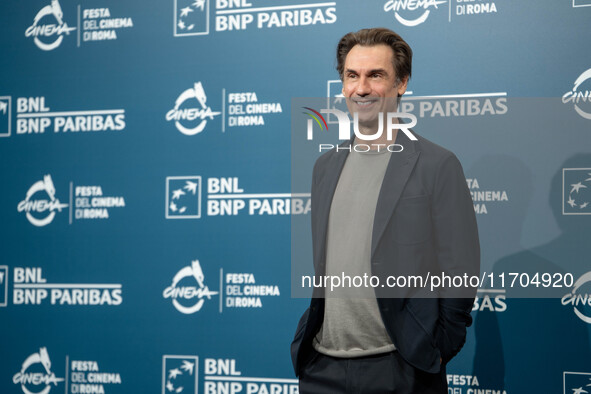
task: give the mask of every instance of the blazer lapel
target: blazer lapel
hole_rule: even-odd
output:
[[[398,153],[392,153],[382,184],[378,198],[374,219],[372,236],[371,257],[374,256],[377,246],[399,200],[403,190],[421,152],[415,149],[415,142],[408,139],[403,133],[399,131],[395,143],[403,145],[403,151]]]
[[[319,206],[312,209],[317,209],[318,217],[318,233],[320,237],[319,241],[321,246],[318,250],[320,261],[323,266],[325,265],[327,232],[329,216],[333,197],[344,165],[349,152],[345,148],[333,154],[332,160],[328,161],[326,170],[324,172],[324,177],[320,183],[316,186],[316,194],[323,197],[316,200]],[[340,145],[342,147],[350,146],[352,142],[349,140]]]

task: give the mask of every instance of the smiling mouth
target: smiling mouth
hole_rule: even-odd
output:
[[[368,107],[378,101],[378,99],[371,99],[363,98],[365,99],[352,98],[351,101],[360,107]]]

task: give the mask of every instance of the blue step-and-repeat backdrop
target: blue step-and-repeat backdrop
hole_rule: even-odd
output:
[[[413,76],[402,106],[419,119],[414,131],[455,152],[461,160],[474,201],[482,244],[482,272],[517,274],[501,288],[479,290],[465,348],[447,367],[450,394],[553,393],[591,393],[591,224],[591,0],[372,0],[368,1],[242,0],[3,0],[0,9],[0,392],[32,394],[79,393],[226,393],[297,394],[297,383],[290,361],[289,344],[308,299],[291,297],[291,222],[309,221],[309,188],[292,190],[292,98],[338,96],[342,92],[334,61],[335,44],[343,34],[367,27],[387,26],[402,35],[414,50]]]

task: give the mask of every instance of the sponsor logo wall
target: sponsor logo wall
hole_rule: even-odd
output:
[[[2,96],[0,99],[0,137],[9,137],[11,134],[11,96]]]
[[[583,393],[588,390],[591,386],[591,373],[577,372],[569,372],[565,371],[563,374],[564,383],[564,387],[563,394],[570,393]]]
[[[68,212],[70,225],[75,220],[94,219],[109,219],[109,213],[117,209],[125,207],[125,198],[121,196],[111,196],[103,192],[103,187],[99,185],[76,185],[69,181],[69,203],[61,203],[56,194],[56,190],[51,175],[45,175],[42,180],[35,182],[27,191],[24,199],[17,206],[18,213],[23,212],[30,223],[38,227],[45,226],[52,223],[57,214]]]
[[[48,282],[44,276],[42,267],[12,267],[12,305],[47,305],[56,306],[67,305],[90,306],[116,306],[122,304],[122,283],[56,283]],[[2,306],[7,306],[8,284],[8,273],[9,267],[4,266],[0,276],[4,290],[4,302]]]
[[[83,132],[114,131],[120,131],[125,129],[125,109],[102,109],[96,110],[52,111],[47,102],[46,97],[41,96],[37,97],[16,97],[16,124],[15,130],[17,135],[37,135],[46,133],[61,134]],[[12,127],[11,118],[11,96],[6,97],[0,97],[0,113],[5,116],[6,129],[2,136],[10,136]]]
[[[564,192],[563,207],[562,215],[586,215],[591,214],[591,208],[588,208],[591,201],[590,186],[591,188],[591,168],[563,168],[563,188]]]
[[[272,297],[276,297],[281,295],[278,285],[258,284],[253,273],[240,273],[224,272],[223,268],[219,268],[219,279],[214,282],[220,285],[219,290],[213,292],[205,283],[205,277],[199,261],[194,259],[191,264],[178,271],[173,278],[171,284],[163,292],[164,299],[171,299],[174,307],[183,314],[192,314],[200,311],[206,302],[218,304],[220,314],[227,308],[262,308],[265,300]]]
[[[577,7],[586,7],[591,6],[591,2],[588,0],[573,0],[572,6],[576,8]]]
[[[447,377],[448,388],[448,392],[456,394],[465,393],[473,394],[481,392],[487,393],[487,390],[490,393],[507,394],[507,391],[502,389],[497,389],[486,387],[482,387],[477,375],[468,375],[448,374]]]
[[[411,27],[415,27],[426,23],[432,14],[442,17],[444,14],[449,22],[455,21],[460,17],[472,17],[498,13],[497,2],[493,1],[449,0],[388,0],[383,7],[384,12],[393,14],[395,21],[402,26]]]
[[[229,131],[233,128],[239,128],[247,126],[264,126],[267,119],[275,114],[281,114],[283,110],[280,102],[267,102],[258,96],[256,92],[227,92],[226,88],[221,89],[221,99],[220,110],[213,110],[207,103],[207,95],[201,82],[197,82],[190,88],[183,91],[175,101],[174,107],[166,113],[166,120],[173,123],[178,131],[187,136],[193,136],[204,131],[208,123],[217,119],[221,119],[221,132]]]
[[[104,393],[113,392],[111,388],[122,384],[121,374],[117,372],[105,372],[103,368],[99,367],[99,362],[92,360],[75,360],[66,355],[64,364],[55,358],[51,359],[47,347],[41,347],[38,352],[34,353],[27,357],[22,364],[20,371],[13,375],[12,382],[25,394],[61,392],[76,394],[81,393]],[[57,377],[53,370],[64,371],[64,377]],[[65,363],[65,371],[63,366]]]
[[[573,286],[571,291],[563,296],[561,300],[562,305],[567,306],[572,306],[573,312],[578,318],[586,323],[591,324],[590,302],[589,300],[590,296],[589,292],[591,287],[588,282],[591,282],[591,272],[587,272],[577,279]]]
[[[572,90],[566,92],[562,97],[563,104],[568,104],[573,106],[575,111],[583,118],[591,120],[591,69],[588,69],[581,74],[574,82]]]
[[[0,266],[0,306],[5,306],[7,305],[8,293],[8,267],[6,266]]]
[[[413,75],[398,108],[400,123],[386,126],[423,137],[454,152],[461,162],[480,230],[482,273],[496,281],[477,290],[465,348],[447,366],[449,393],[591,393],[591,298],[588,262],[591,209],[591,74],[589,56],[591,1],[579,0],[533,4],[495,0],[384,0],[362,4],[353,1],[187,0],[120,2],[112,0],[31,0],[1,3],[0,88],[0,393],[44,394],[67,393],[209,393],[296,394],[298,390],[288,350],[299,318],[309,304],[307,299],[291,298],[292,269],[311,270],[311,172],[321,147],[339,143],[347,109],[334,59],[337,41],[347,31],[370,26],[390,27],[408,40],[414,51]],[[516,288],[524,278],[532,292]],[[553,274],[573,280],[555,283]],[[291,127],[296,114],[302,121]]]
[[[82,4],[74,6],[69,2],[62,0],[64,9],[58,0],[50,0],[48,5],[43,6],[35,15],[32,24],[25,31],[25,37],[31,39],[38,48],[44,51],[51,51],[56,49],[65,41],[73,40],[78,48],[84,43],[95,41],[116,40],[123,29],[133,28],[133,18],[126,16],[122,16],[116,11],[118,7],[110,8],[88,8]],[[72,26],[68,25],[69,21]]]
[[[268,29],[289,28],[333,24],[337,21],[337,11],[336,2],[325,2],[297,3],[281,5],[265,6],[268,2],[258,1],[212,0],[210,9],[210,0],[174,0],[174,37],[210,35],[210,20],[214,21],[211,29],[217,32],[242,31],[254,29]]]
[[[297,379],[290,378],[254,377],[245,376],[241,369],[240,362],[233,358],[209,358],[201,357],[201,365],[199,356],[164,355],[162,369],[162,393],[177,392],[200,393],[261,393],[298,394]]]
[[[213,216],[266,215],[272,216],[281,215],[304,215],[309,213],[311,209],[310,193],[248,193],[240,186],[238,177],[208,177],[206,191],[206,216]],[[166,179],[166,219],[189,218],[197,219],[201,218],[201,203],[202,199],[201,176],[173,176]]]

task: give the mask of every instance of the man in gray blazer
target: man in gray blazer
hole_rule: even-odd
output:
[[[375,140],[365,141],[359,135],[321,156],[314,166],[312,185],[312,226],[313,256],[316,275],[354,276],[373,275],[381,284],[363,289],[354,294],[336,296],[323,288],[315,288],[310,306],[300,320],[291,349],[295,373],[300,377],[300,393],[447,393],[445,365],[464,345],[475,293],[472,287],[441,286],[436,289],[387,281],[395,277],[468,277],[479,274],[479,241],[472,201],[460,163],[453,153],[419,136],[413,141],[404,133],[396,132],[389,136],[385,132]],[[399,97],[405,92],[411,73],[412,50],[400,36],[387,29],[364,29],[344,36],[337,46],[337,66],[350,114],[357,113],[358,131],[365,137],[374,135],[384,113],[396,111]],[[373,150],[355,149],[356,145],[373,146]],[[395,143],[398,153],[384,148]]]

